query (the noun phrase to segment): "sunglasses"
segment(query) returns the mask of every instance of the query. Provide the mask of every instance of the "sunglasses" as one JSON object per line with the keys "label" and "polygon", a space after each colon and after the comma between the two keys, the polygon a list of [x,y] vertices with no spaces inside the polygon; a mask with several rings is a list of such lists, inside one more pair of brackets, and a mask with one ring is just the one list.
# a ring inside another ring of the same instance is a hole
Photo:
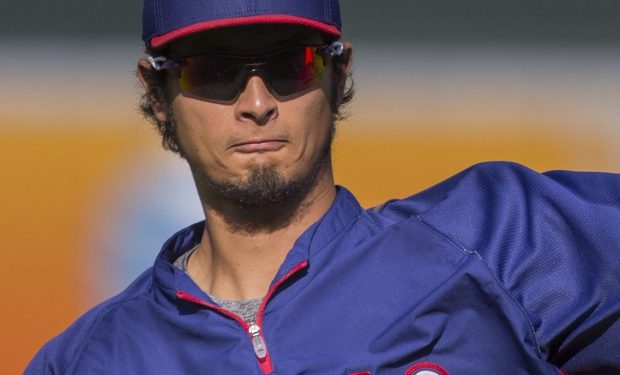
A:
{"label": "sunglasses", "polygon": [[271,91],[282,98],[302,92],[315,85],[322,79],[328,58],[341,55],[344,50],[343,43],[335,42],[329,45],[294,47],[275,51],[259,56],[213,55],[202,55],[192,56],[181,59],[169,59],[163,56],[156,57],[147,56],[148,61],[156,71],[173,70],[178,71],[179,84],[183,93],[196,98],[214,101],[234,101],[245,87],[249,78],[254,75],[260,75]]}

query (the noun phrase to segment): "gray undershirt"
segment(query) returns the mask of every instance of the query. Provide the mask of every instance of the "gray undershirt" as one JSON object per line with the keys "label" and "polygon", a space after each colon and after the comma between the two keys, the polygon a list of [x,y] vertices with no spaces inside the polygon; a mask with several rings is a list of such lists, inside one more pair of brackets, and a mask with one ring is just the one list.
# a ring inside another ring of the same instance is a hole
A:
{"label": "gray undershirt", "polygon": [[[218,305],[224,309],[229,311],[239,316],[247,322],[249,323],[256,322],[256,319],[259,308],[262,301],[262,298],[244,300],[228,300],[216,297],[213,296],[207,293],[212,300]],[[189,256],[198,248],[196,247],[181,255],[180,257],[175,260],[173,264],[178,268],[186,273],[191,277],[187,271]]]}

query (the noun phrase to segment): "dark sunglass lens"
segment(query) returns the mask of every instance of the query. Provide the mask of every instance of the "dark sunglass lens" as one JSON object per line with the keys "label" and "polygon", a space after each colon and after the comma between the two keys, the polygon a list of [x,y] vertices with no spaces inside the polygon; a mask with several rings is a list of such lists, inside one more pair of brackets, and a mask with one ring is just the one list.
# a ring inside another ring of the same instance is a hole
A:
{"label": "dark sunglass lens", "polygon": [[324,73],[325,68],[323,58],[316,53],[316,47],[300,47],[277,52],[258,58],[242,58],[230,56],[212,56],[206,55],[187,58],[185,66],[181,69],[179,81],[182,91],[191,96],[208,100],[223,101],[229,101],[235,99],[242,89],[249,75],[256,73],[262,76],[273,91],[280,96],[289,96],[303,91],[311,87],[320,81]]}
{"label": "dark sunglass lens", "polygon": [[263,69],[270,86],[279,96],[288,96],[305,90],[319,82],[323,76],[325,68],[323,58],[317,54],[315,47],[302,47],[276,53],[269,56]]}
{"label": "dark sunglass lens", "polygon": [[194,97],[210,100],[226,101],[234,99],[240,90],[235,83],[238,74],[241,67],[236,60],[218,56],[199,56],[186,59],[187,64],[181,71],[179,82],[180,80],[181,89],[186,93]]}

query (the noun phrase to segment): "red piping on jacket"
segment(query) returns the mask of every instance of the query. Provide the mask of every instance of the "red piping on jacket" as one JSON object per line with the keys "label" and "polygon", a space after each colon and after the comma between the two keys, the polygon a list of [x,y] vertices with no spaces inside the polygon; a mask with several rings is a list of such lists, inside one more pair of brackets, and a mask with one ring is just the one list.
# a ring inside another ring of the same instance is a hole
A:
{"label": "red piping on jacket", "polygon": [[286,274],[275,283],[268,291],[266,295],[263,299],[259,308],[257,315],[257,324],[262,327],[262,320],[265,307],[267,302],[271,297],[278,287],[293,275],[303,269],[307,267],[309,261],[305,260],[298,264]]}
{"label": "red piping on jacket", "polygon": [[[237,315],[216,305],[200,299],[192,295],[182,291],[177,291],[176,296],[181,299],[207,307],[233,319],[242,327],[250,339],[252,339],[247,322]],[[267,302],[279,286],[293,275],[309,265],[307,260],[306,260],[298,264],[274,284],[268,291],[262,301],[258,311],[256,324],[260,327],[260,335],[265,342],[262,326],[262,320],[265,307]],[[269,352],[267,347],[265,358],[261,359],[257,358],[261,369],[264,374],[269,374],[273,372],[273,364],[271,360]]]}

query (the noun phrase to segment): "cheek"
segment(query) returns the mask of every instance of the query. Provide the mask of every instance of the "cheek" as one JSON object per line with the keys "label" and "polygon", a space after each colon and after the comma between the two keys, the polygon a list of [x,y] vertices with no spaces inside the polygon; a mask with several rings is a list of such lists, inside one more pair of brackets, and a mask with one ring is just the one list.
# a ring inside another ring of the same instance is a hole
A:
{"label": "cheek", "polygon": [[302,116],[308,122],[305,127],[307,134],[310,139],[315,139],[322,144],[324,139],[327,135],[333,119],[332,109],[330,103],[330,87],[323,85],[320,89],[313,92],[314,96],[310,97],[311,101],[308,105],[305,106],[305,110]]}
{"label": "cheek", "polygon": [[297,154],[294,160],[299,161],[304,160],[308,162],[312,162],[320,156],[329,137],[329,133],[333,117],[328,99],[322,90],[316,90],[304,96],[304,101],[300,103],[293,108],[294,113],[288,113],[289,117],[295,125],[295,131],[298,143],[296,149]]}
{"label": "cheek", "polygon": [[222,110],[214,106],[211,108],[209,103],[201,102],[195,104],[196,100],[181,97],[174,100],[172,107],[176,120],[178,140],[189,159],[202,164],[211,164],[218,163],[226,137],[223,127],[219,125],[224,123],[223,119],[224,115]]}

